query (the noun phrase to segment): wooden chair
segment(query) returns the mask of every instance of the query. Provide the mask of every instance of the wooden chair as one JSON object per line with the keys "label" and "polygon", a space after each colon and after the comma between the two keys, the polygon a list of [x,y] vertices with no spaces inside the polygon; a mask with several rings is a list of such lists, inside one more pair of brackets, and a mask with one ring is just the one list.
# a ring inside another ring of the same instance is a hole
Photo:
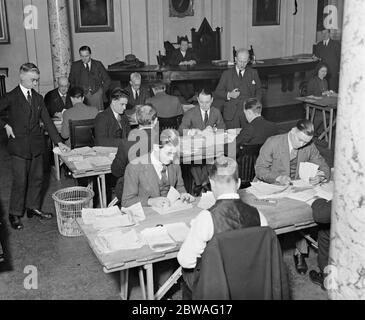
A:
{"label": "wooden chair", "polygon": [[241,180],[241,188],[246,188],[250,186],[250,182],[252,182],[255,176],[255,164],[260,151],[262,144],[258,145],[244,145],[240,146],[239,155],[237,159],[238,166],[239,170],[239,176]]}
{"label": "wooden chair", "polygon": [[194,28],[191,29],[192,43],[192,48],[197,56],[199,63],[209,63],[213,60],[221,60],[221,40],[220,29],[221,28],[217,27],[214,32],[209,23],[205,17],[198,31]]}
{"label": "wooden chair", "polygon": [[178,130],[179,127],[181,123],[183,115],[179,115],[174,117],[168,118],[163,118],[159,117],[158,119],[159,123],[159,128],[160,134],[163,130],[168,129],[173,129]]}
{"label": "wooden chair", "polygon": [[91,146],[90,147],[94,146],[94,119],[89,119],[85,120],[69,120],[70,135],[70,139],[71,149],[87,146]]}

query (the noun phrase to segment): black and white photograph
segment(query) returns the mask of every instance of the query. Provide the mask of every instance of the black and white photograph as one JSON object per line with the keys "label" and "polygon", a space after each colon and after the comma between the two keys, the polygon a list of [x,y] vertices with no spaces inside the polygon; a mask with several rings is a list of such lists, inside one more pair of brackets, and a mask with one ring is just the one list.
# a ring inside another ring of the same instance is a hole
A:
{"label": "black and white photograph", "polygon": [[[365,300],[365,105],[365,1],[355,0],[75,0],[0,0],[0,313],[7,314],[6,301],[31,300],[89,301],[108,317],[113,300],[124,319],[174,319],[196,315],[218,319],[236,319],[245,312],[244,300],[316,301],[317,306],[328,300]],[[271,314],[284,312],[283,305],[273,302],[268,309]],[[31,314],[31,310],[10,303],[10,316],[22,309]],[[308,317],[318,309],[297,310],[292,317],[300,312]],[[83,313],[92,309],[85,305],[78,309]],[[106,300],[102,310],[95,300]],[[57,310],[70,312],[60,303]]]}

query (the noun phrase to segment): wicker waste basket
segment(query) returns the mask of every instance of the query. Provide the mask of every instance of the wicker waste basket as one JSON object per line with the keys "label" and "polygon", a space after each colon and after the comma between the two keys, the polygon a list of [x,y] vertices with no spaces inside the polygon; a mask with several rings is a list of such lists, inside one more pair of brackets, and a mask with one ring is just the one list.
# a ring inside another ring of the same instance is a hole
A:
{"label": "wicker waste basket", "polygon": [[88,208],[92,207],[92,199],[94,196],[94,192],[86,187],[71,187],[56,191],[52,196],[54,200],[55,204],[57,218],[57,222],[59,231],[63,236],[72,237],[81,236],[81,231],[78,226],[76,219],[81,217],[82,208]]}

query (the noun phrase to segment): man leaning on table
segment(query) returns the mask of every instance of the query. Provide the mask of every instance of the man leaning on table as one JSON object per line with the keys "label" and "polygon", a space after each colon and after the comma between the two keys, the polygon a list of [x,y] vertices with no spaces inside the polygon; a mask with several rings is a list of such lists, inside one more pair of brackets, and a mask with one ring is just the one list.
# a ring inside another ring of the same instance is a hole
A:
{"label": "man leaning on table", "polygon": [[43,180],[43,154],[45,150],[44,135],[40,122],[43,122],[48,133],[55,144],[59,146],[62,152],[69,151],[69,148],[61,142],[61,139],[49,115],[44,103],[43,97],[34,90],[38,85],[40,76],[40,72],[36,65],[32,63],[25,63],[20,68],[20,83],[17,87],[0,99],[0,112],[4,110],[8,110],[9,117],[7,121],[0,119],[0,128],[5,128],[8,138],[8,150],[11,157],[13,179],[10,198],[9,220],[12,228],[18,230],[22,229],[23,225],[21,219],[26,208],[28,218],[36,216],[42,219],[51,219],[53,214],[41,212],[41,196]]}
{"label": "man leaning on table", "polygon": [[70,135],[69,120],[81,120],[94,119],[98,113],[98,109],[96,107],[88,106],[83,103],[84,99],[84,93],[82,88],[78,87],[74,87],[69,90],[70,99],[71,99],[73,107],[67,110],[63,114],[63,118],[61,132],[62,139],[66,139],[66,144],[71,148],[70,139]]}
{"label": "man leaning on table", "polygon": [[69,88],[69,82],[67,77],[59,77],[57,83],[58,81],[58,87],[50,91],[45,95],[44,100],[46,106],[49,113],[51,117],[62,115],[63,110],[68,109],[72,107],[72,103],[68,92]]}
{"label": "man leaning on table", "polygon": [[[330,169],[325,161],[312,141],[314,133],[314,125],[308,120],[299,120],[295,127],[291,129],[289,133],[274,136],[269,138],[262,147],[255,166],[256,177],[260,180],[272,184],[289,185],[292,180],[299,179],[299,166],[301,162],[310,162],[319,165],[317,175],[309,180],[312,185],[316,185],[330,179]],[[294,254],[294,259],[297,272],[301,274],[305,274],[308,268],[303,254],[308,254],[308,246],[304,238],[296,243],[296,250]]]}
{"label": "man leaning on table", "polygon": [[191,222],[191,228],[187,237],[182,245],[177,257],[180,264],[183,268],[183,277],[187,286],[186,291],[189,295],[194,283],[199,275],[198,268],[198,260],[202,255],[208,242],[213,238],[214,234],[245,228],[259,226],[267,226],[267,220],[257,209],[245,203],[241,200],[237,191],[241,183],[238,173],[238,168],[237,164],[233,159],[226,157],[219,157],[211,167],[209,171],[209,177],[212,190],[217,201],[209,210],[204,210]]}
{"label": "man leaning on table", "polygon": [[181,200],[189,202],[195,201],[193,197],[186,192],[182,178],[180,164],[173,163],[178,154],[180,142],[178,133],[174,130],[170,129],[166,129],[161,133],[160,140],[160,145],[154,145],[151,152],[134,159],[127,165],[124,177],[124,184],[122,200],[122,206],[128,207],[139,202],[144,206],[163,207],[171,206],[167,197],[170,187],[174,187],[181,195]]}

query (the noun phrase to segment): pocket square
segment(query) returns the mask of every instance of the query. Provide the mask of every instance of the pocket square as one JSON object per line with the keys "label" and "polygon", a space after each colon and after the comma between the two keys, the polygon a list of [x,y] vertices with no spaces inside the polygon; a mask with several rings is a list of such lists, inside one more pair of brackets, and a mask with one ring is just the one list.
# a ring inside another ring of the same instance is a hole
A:
{"label": "pocket square", "polygon": [[255,85],[256,84],[255,80],[252,80],[252,85]]}

